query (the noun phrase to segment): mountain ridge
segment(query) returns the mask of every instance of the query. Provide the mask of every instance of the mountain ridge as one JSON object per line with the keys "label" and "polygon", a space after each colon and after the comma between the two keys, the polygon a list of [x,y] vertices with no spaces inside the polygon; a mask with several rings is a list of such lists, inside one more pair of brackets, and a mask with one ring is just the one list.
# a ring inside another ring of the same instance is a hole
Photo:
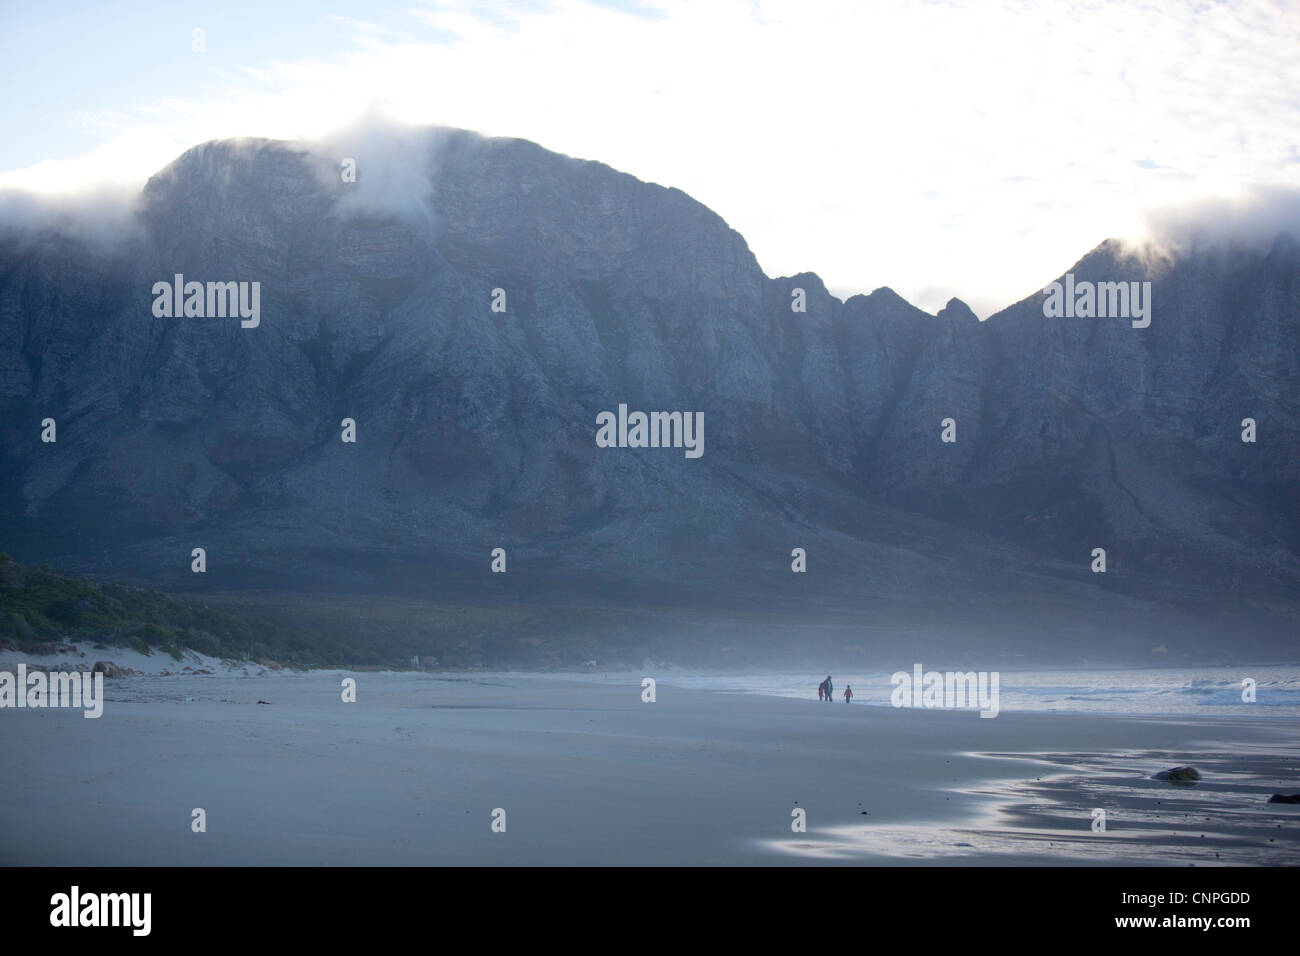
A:
{"label": "mountain ridge", "polygon": [[[1261,253],[1199,249],[1157,272],[1107,239],[1068,270],[1082,279],[1153,282],[1154,319],[1147,330],[1109,319],[1046,320],[1040,290],[981,321],[957,298],[931,316],[886,287],[839,301],[814,273],[767,278],[739,232],[687,194],[520,140],[444,130],[428,134],[427,194],[406,168],[369,180],[415,187],[355,195],[307,145],[259,140],[204,144],[184,153],[145,184],[140,233],[104,255],[51,243],[0,242],[0,342],[5,472],[0,532],[21,559],[55,558],[82,572],[114,568],[174,588],[247,586],[262,579],[370,590],[392,578],[424,588],[411,564],[437,570],[427,593],[516,591],[519,600],[586,592],[776,604],[811,597],[869,611],[885,601],[970,607],[998,594],[1058,603],[1083,622],[1093,601],[1107,613],[1197,613],[1214,602],[1255,602],[1250,614],[1282,633],[1296,622],[1300,564],[1296,294],[1300,258],[1287,238]],[[668,450],[596,448],[595,415],[622,402],[634,409],[704,411],[706,454],[696,463]],[[149,288],[173,277],[262,282],[262,321],[255,330],[228,319],[161,319],[150,314]],[[500,545],[511,555],[506,585],[488,572],[488,551]],[[188,552],[208,545],[210,576],[190,575]],[[808,549],[808,584],[789,571],[791,548]],[[1260,443],[1240,442],[1243,417],[1259,418]],[[59,443],[41,446],[39,422],[57,419]],[[1092,547],[1107,548],[1107,574],[1088,571]],[[357,420],[357,445],[339,441],[342,418]],[[956,421],[957,442],[940,442],[941,421]],[[793,289],[804,288],[807,312],[791,312]],[[507,312],[489,311],[496,288],[505,289]],[[358,156],[359,183],[373,164]]]}

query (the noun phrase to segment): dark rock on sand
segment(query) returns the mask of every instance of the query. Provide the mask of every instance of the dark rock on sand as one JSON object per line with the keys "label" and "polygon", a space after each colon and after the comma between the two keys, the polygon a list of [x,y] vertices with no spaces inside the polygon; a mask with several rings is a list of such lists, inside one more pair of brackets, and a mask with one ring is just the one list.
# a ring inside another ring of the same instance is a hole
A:
{"label": "dark rock on sand", "polygon": [[1179,784],[1192,784],[1201,779],[1199,772],[1192,766],[1179,766],[1159,772],[1153,778]]}

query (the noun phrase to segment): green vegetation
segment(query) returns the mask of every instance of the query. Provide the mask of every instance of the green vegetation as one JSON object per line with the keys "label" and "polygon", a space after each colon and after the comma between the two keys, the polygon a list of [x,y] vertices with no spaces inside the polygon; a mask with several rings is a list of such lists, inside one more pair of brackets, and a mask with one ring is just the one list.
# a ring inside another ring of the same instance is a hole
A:
{"label": "green vegetation", "polygon": [[418,655],[421,668],[443,670],[518,669],[543,670],[639,667],[645,658],[709,667],[726,666],[742,654],[773,660],[779,655],[801,658],[816,644],[844,659],[878,650],[880,633],[895,630],[901,643],[914,639],[917,627],[899,610],[892,623],[879,608],[867,633],[848,611],[840,623],[823,607],[819,623],[810,626],[797,612],[786,615],[754,608],[719,609],[704,613],[684,609],[554,604],[459,604],[416,597],[373,594],[237,591],[175,596],[138,586],[77,578],[47,566],[25,566],[0,553],[0,644],[14,644],[33,652],[64,639],[166,654],[178,660],[184,648],[214,657],[300,667],[407,668]]}
{"label": "green vegetation", "polygon": [[71,576],[48,566],[25,566],[0,553],[0,643],[13,643],[33,652],[64,639],[131,648],[145,654],[160,651],[178,660],[183,648],[218,657],[303,667],[408,667],[417,655],[422,667],[446,670],[516,667],[539,669],[579,667],[593,658],[608,666],[616,660],[640,662],[642,648],[633,649],[626,623],[636,615],[597,608],[550,608],[461,606],[372,595],[230,592],[193,597],[171,595],[132,585],[98,582]]}
{"label": "green vegetation", "polygon": [[198,602],[181,599],[144,588],[118,584],[98,583],[71,577],[47,565],[32,567],[16,563],[6,554],[0,553],[0,638],[30,650],[59,640],[88,640],[107,645],[129,647],[147,655],[159,647],[179,661],[182,647],[220,656],[244,658],[257,633],[252,623]]}

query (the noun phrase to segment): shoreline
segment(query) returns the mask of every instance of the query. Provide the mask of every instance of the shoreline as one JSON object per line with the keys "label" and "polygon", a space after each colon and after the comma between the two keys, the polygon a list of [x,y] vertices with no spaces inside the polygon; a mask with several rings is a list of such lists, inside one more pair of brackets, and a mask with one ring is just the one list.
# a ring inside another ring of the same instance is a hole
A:
{"label": "shoreline", "polygon": [[[1300,723],[1286,720],[1014,713],[985,720],[972,713],[823,705],[786,698],[681,689],[661,680],[655,703],[642,702],[640,682],[513,674],[313,673],[142,677],[106,682],[105,716],[90,722],[74,711],[0,712],[0,734],[15,774],[0,787],[0,863],[83,865],[241,865],[337,864],[590,865],[1024,863],[1077,865],[1102,861],[1101,846],[1126,846],[1125,862],[1160,864],[1196,849],[1175,850],[1166,826],[1137,827],[1136,808],[1157,789],[1183,801],[1185,791],[1147,777],[1165,767],[1228,755],[1193,792],[1220,795],[1205,811],[1233,844],[1232,857],[1273,864],[1296,860],[1299,808],[1246,799],[1264,773],[1245,752],[1296,763],[1294,742]],[[1090,833],[1089,799],[1110,807],[1108,834]],[[1054,775],[1033,772],[1043,755],[1058,755],[1064,766]],[[340,701],[344,675],[357,681],[357,703]],[[795,807],[807,812],[806,835],[790,832]],[[191,812],[204,809],[208,831],[191,833]],[[506,809],[507,832],[493,833],[491,813]],[[1265,816],[1277,832],[1271,845],[1257,835]],[[1063,774],[1094,781],[1091,788],[1059,780]]]}

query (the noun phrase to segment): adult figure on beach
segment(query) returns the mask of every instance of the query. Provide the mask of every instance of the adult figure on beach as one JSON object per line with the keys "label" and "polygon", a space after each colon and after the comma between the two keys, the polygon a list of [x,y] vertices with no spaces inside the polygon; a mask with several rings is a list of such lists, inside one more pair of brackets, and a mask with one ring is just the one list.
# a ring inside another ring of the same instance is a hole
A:
{"label": "adult figure on beach", "polygon": [[846,685],[846,688],[844,692],[844,696],[846,704],[850,703],[853,693],[851,689],[851,685]]}
{"label": "adult figure on beach", "polygon": [[833,699],[833,686],[831,676],[828,675],[825,682],[825,698],[827,702],[831,702]]}

